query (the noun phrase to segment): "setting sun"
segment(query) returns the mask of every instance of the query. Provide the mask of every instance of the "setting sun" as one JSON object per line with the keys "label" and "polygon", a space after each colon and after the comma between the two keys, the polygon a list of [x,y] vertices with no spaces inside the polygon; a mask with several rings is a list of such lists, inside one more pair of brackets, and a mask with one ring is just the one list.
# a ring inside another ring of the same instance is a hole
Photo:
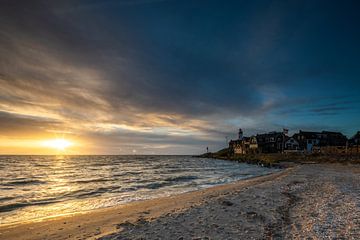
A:
{"label": "setting sun", "polygon": [[43,142],[43,146],[56,149],[56,150],[63,151],[65,150],[73,144],[72,142],[65,139],[52,139]]}

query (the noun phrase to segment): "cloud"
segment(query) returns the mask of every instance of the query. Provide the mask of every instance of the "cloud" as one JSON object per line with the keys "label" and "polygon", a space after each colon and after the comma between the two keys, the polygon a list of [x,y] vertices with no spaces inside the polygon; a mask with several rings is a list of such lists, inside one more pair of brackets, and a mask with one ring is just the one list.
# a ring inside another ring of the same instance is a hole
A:
{"label": "cloud", "polygon": [[[146,146],[146,152],[159,151],[171,153],[176,148],[202,151],[205,145],[223,146],[225,136],[234,136],[238,127],[246,128],[248,133],[270,130],[293,121],[294,125],[313,120],[318,121],[320,116],[332,116],[346,113],[354,119],[359,119],[359,114],[353,111],[359,104],[359,99],[355,92],[359,87],[358,79],[360,66],[356,60],[360,50],[357,43],[360,36],[358,29],[346,27],[359,21],[357,13],[345,6],[338,7],[330,4],[318,14],[314,14],[323,5],[309,2],[268,3],[257,1],[249,3],[211,1],[199,8],[200,2],[186,1],[64,1],[60,2],[36,1],[4,1],[0,14],[0,119],[7,127],[6,135],[22,135],[17,129],[28,129],[32,132],[40,131],[45,133],[65,132],[77,135],[103,153],[116,151],[123,145],[123,153],[132,152],[134,147]],[[313,103],[335,95],[351,95],[346,104],[330,105]],[[328,120],[328,126],[339,126],[338,120]]]}

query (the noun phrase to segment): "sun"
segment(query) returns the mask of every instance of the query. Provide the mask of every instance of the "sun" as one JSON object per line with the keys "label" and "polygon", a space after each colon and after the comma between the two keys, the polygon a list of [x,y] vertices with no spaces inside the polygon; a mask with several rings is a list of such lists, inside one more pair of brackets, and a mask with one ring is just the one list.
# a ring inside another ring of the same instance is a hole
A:
{"label": "sun", "polygon": [[62,138],[59,138],[55,139],[47,140],[43,142],[43,146],[55,149],[60,151],[64,151],[65,150],[73,144],[72,142]]}

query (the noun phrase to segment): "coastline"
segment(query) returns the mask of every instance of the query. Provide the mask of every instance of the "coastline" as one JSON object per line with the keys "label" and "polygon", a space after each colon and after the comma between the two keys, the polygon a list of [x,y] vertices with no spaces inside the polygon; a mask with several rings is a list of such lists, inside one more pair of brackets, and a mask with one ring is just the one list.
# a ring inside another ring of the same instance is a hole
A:
{"label": "coastline", "polygon": [[36,221],[0,226],[0,237],[8,240],[17,239],[97,239],[103,236],[118,232],[123,224],[133,224],[144,221],[152,221],[166,214],[178,214],[188,209],[204,203],[209,198],[218,196],[227,192],[241,189],[276,179],[289,174],[292,170],[292,167],[279,172],[255,177],[199,190],[175,195],[147,200],[132,202],[127,204],[80,213],[76,213],[68,215],[47,218],[40,221]]}
{"label": "coastline", "polygon": [[109,236],[99,239],[104,240],[133,239],[196,239],[200,240],[211,239],[360,239],[360,190],[359,186],[360,178],[360,166],[356,164],[312,164],[299,164],[291,169],[287,169],[285,174],[267,181],[263,181],[243,188],[233,188],[218,194],[214,194],[207,198],[204,203],[190,208],[183,212],[162,216],[152,221],[141,221],[135,224],[122,225],[124,230]]}
{"label": "coastline", "polygon": [[0,227],[0,239],[99,239],[104,240],[127,239],[272,239],[360,239],[360,189],[358,184],[360,180],[360,165],[356,164],[320,163],[293,164],[279,172],[196,191],[165,197],[130,203],[125,205],[92,211],[87,213],[48,219],[41,222],[35,222],[4,227]]}

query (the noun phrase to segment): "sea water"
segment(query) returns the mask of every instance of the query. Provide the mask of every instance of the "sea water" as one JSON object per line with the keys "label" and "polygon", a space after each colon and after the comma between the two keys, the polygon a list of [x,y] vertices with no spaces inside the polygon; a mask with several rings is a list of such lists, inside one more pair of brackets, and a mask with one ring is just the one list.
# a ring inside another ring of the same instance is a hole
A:
{"label": "sea water", "polygon": [[20,222],[73,213],[114,206],[134,201],[154,198],[192,191],[273,172],[279,170],[229,161],[211,159],[195,158],[188,156],[133,156],[0,156],[0,225],[10,224]]}

